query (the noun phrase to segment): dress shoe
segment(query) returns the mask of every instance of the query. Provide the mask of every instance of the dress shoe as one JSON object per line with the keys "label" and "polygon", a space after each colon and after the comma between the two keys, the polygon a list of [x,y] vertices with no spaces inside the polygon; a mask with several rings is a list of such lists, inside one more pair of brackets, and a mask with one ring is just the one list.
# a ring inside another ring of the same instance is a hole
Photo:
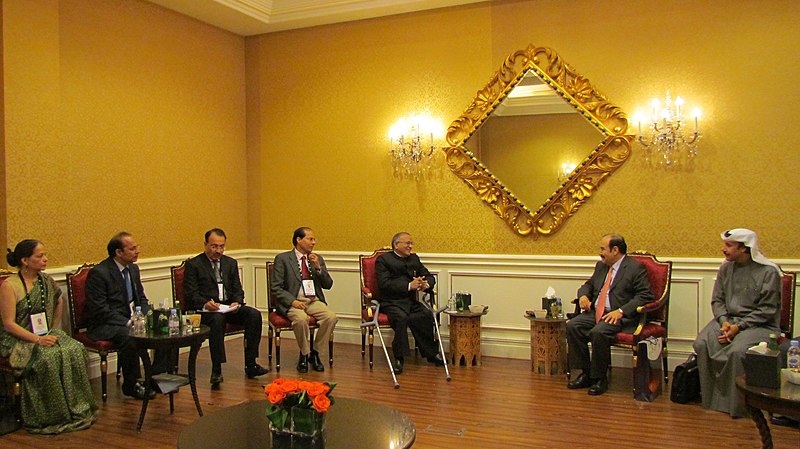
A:
{"label": "dress shoe", "polygon": [[592,381],[586,373],[582,373],[572,381],[567,384],[568,389],[578,389],[587,388],[592,385]]}
{"label": "dress shoe", "polygon": [[210,383],[212,388],[219,388],[219,384],[223,382],[223,377],[221,373],[215,373],[213,371],[210,377]]}
{"label": "dress shoe", "polygon": [[783,426],[796,428],[800,428],[800,421],[794,419],[787,416],[779,415],[774,415],[770,420],[773,425]]}
{"label": "dress shoe", "polygon": [[588,394],[594,396],[601,395],[608,390],[608,380],[604,378],[596,381],[588,390]]}
{"label": "dress shoe", "polygon": [[149,400],[155,398],[156,394],[155,390],[147,389],[141,382],[137,382],[133,387],[127,388],[123,386],[122,390],[124,395],[132,397],[138,400],[143,400],[146,398]]}
{"label": "dress shoe", "polygon": [[404,359],[402,358],[396,358],[396,359],[393,365],[393,369],[395,374],[400,374],[403,372],[404,364]]}
{"label": "dress shoe", "polygon": [[436,366],[442,366],[444,365],[444,361],[442,358],[441,354],[436,354],[435,356],[427,358],[428,362],[433,364]]}
{"label": "dress shoe", "polygon": [[256,363],[250,365],[245,368],[245,372],[248,379],[250,379],[269,373],[271,369],[263,367]]}
{"label": "dress shoe", "polygon": [[313,370],[319,372],[323,372],[325,368],[323,364],[320,359],[318,351],[312,351],[309,356],[309,361]]}
{"label": "dress shoe", "polygon": [[308,371],[308,356],[306,355],[300,355],[297,366],[297,371],[301,373],[307,373]]}

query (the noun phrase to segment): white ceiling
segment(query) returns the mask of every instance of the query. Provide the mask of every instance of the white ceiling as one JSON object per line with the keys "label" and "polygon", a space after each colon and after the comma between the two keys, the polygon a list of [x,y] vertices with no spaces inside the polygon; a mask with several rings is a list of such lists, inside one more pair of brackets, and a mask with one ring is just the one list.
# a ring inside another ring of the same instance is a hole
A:
{"label": "white ceiling", "polygon": [[479,2],[487,0],[146,0],[242,36],[248,36],[278,31],[385,16]]}

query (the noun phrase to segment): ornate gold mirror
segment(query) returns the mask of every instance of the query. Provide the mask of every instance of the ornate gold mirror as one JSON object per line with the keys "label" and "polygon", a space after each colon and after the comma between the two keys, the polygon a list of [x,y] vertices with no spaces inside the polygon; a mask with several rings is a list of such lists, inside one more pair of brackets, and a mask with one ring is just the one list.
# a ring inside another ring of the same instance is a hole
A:
{"label": "ornate gold mirror", "polygon": [[[624,112],[610,102],[550,48],[530,46],[510,55],[462,115],[449,126],[447,134],[446,161],[451,170],[464,181],[499,215],[520,235],[553,234],[630,155],[632,135],[627,134],[627,119]],[[533,213],[527,205],[542,203]],[[563,173],[558,172],[565,167],[570,167]]]}

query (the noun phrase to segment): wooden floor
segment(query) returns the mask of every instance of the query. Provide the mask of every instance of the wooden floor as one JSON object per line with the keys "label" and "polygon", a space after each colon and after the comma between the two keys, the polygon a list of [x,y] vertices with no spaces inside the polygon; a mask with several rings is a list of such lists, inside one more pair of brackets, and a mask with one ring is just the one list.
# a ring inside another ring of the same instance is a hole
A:
{"label": "wooden floor", "polygon": [[[614,369],[609,392],[599,397],[588,396],[585,390],[567,390],[564,376],[548,377],[531,373],[529,361],[484,357],[482,367],[452,367],[452,382],[446,382],[443,369],[434,367],[420,358],[407,359],[405,373],[399,376],[402,388],[394,390],[384,359],[376,359],[376,369],[370,371],[366,360],[361,359],[359,345],[336,344],[335,366],[325,372],[300,375],[294,370],[297,354],[297,346],[290,340],[284,342],[282,375],[337,382],[335,396],[367,399],[399,409],[411,417],[417,428],[416,448],[622,448],[651,447],[688,449],[727,448],[760,448],[760,440],[753,422],[748,419],[733,420],[725,414],[704,410],[699,404],[683,405],[672,403],[666,393],[650,404],[632,400],[630,369]],[[189,389],[184,389],[176,395],[176,414],[170,415],[167,397],[159,397],[150,403],[141,434],[135,430],[141,403],[124,397],[112,375],[109,380],[109,399],[100,409],[98,421],[88,430],[48,437],[29,435],[23,430],[0,437],[0,448],[49,448],[175,448],[179,432],[187,424],[198,418]],[[198,389],[204,413],[208,414],[227,406],[264,398],[262,386],[277,376],[274,372],[255,380],[247,380],[243,374],[241,339],[227,341],[228,361],[223,370],[225,380],[220,390],[212,391],[209,386],[210,361],[207,349],[202,350],[198,360]],[[800,448],[800,430],[773,427],[775,448]],[[266,364],[266,337],[262,345],[262,364]],[[99,379],[92,382],[99,399],[100,393]],[[236,422],[220,432],[236,432]],[[185,369],[186,355],[182,355],[182,365]]]}

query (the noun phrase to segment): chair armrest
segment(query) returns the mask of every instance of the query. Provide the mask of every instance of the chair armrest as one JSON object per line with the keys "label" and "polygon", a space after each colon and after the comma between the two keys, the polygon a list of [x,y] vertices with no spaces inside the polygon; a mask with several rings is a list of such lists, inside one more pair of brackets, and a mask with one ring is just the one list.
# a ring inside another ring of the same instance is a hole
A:
{"label": "chair armrest", "polygon": [[637,307],[637,313],[644,314],[658,310],[665,305],[663,302],[653,301],[647,304]]}

